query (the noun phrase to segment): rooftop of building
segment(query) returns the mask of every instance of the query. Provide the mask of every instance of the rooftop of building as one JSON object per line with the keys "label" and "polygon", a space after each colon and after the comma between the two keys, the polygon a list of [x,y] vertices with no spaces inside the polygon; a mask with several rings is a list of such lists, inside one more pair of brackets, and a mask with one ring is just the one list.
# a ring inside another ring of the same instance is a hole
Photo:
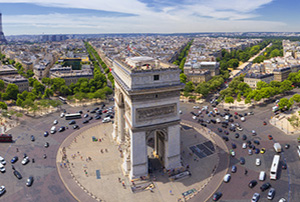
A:
{"label": "rooftop of building", "polygon": [[17,76],[8,76],[2,77],[2,80],[7,82],[10,83],[14,83],[25,82],[29,82],[27,81],[29,80],[24,77],[20,75],[15,75]]}
{"label": "rooftop of building", "polygon": [[3,65],[1,66],[0,67],[0,71],[17,71],[17,69],[12,66],[14,65]]}
{"label": "rooftop of building", "polygon": [[247,73],[245,76],[245,78],[250,78],[261,79],[274,76],[274,74],[272,73],[269,74],[265,73],[264,74],[260,73]]}

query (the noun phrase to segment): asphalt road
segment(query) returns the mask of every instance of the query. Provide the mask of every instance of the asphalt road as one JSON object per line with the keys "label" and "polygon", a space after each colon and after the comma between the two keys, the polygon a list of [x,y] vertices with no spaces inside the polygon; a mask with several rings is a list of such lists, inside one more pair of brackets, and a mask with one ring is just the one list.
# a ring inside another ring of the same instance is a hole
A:
{"label": "asphalt road", "polygon": [[[0,197],[1,199],[7,201],[36,201],[51,202],[55,201],[60,202],[69,202],[76,201],[67,190],[60,179],[56,167],[56,156],[59,146],[66,137],[74,131],[73,127],[68,125],[69,120],[65,120],[65,118],[60,118],[61,111],[37,119],[26,117],[24,116],[23,120],[20,125],[8,131],[13,135],[14,143],[0,143],[0,155],[5,158],[7,163],[5,167],[7,172],[3,173],[0,173],[1,179],[0,185],[4,185],[6,188],[6,193]],[[14,176],[10,161],[14,156],[18,156],[19,160],[14,165],[15,169],[19,171],[23,177],[20,181]],[[54,134],[50,134],[50,129],[55,119],[58,119],[57,129],[61,126],[68,126],[68,129],[63,132],[57,132]],[[66,109],[68,113],[73,113],[83,109],[84,115],[87,109],[91,109],[102,106],[96,106],[72,108],[64,104],[62,108]],[[25,165],[21,164],[24,152],[29,156],[30,162]],[[33,176],[34,180],[33,184],[30,188],[25,185],[26,181],[29,176]],[[83,119],[76,119],[77,123],[81,128],[88,124],[82,124]],[[44,131],[49,131],[49,137],[44,137]],[[47,148],[43,147],[46,141],[51,145]],[[31,134],[35,136],[35,140],[33,143],[30,138]],[[92,119],[90,123],[96,122],[101,122],[101,120]],[[32,163],[32,158],[35,158],[35,163]],[[43,158],[43,154],[47,155],[46,159]],[[93,116],[95,114],[89,114]]]}
{"label": "asphalt road", "polygon": [[[223,182],[217,190],[223,193],[222,198],[218,201],[231,202],[239,202],[250,201],[254,193],[256,192],[260,193],[261,197],[259,201],[268,201],[267,196],[268,191],[261,192],[259,188],[263,183],[268,182],[277,190],[273,201],[277,201],[281,198],[290,199],[289,201],[300,201],[299,182],[299,177],[300,175],[298,171],[299,165],[299,157],[296,152],[296,141],[297,136],[292,136],[286,135],[268,122],[269,118],[274,115],[271,109],[274,103],[270,103],[254,107],[256,108],[245,111],[237,112],[243,114],[246,112],[254,111],[254,115],[248,115],[245,122],[241,122],[240,117],[237,119],[233,118],[235,122],[239,123],[242,127],[244,131],[231,132],[228,128],[226,129],[221,127],[221,124],[206,123],[208,128],[212,130],[217,134],[221,136],[225,136],[224,129],[230,132],[228,136],[229,140],[226,144],[230,150],[232,148],[231,143],[235,143],[238,149],[234,149],[236,154],[235,157],[230,157],[230,168],[228,172],[231,174],[231,179],[229,183],[225,183]],[[291,145],[290,149],[285,150],[280,154],[281,156],[278,175],[278,180],[269,180],[269,173],[274,154],[276,154],[273,148],[274,142],[278,142],[282,145],[287,143]],[[181,103],[181,109],[183,113],[180,118],[196,122],[198,122],[191,117],[193,116],[190,112],[198,113],[199,109],[193,109],[193,106],[200,106],[200,110],[205,105],[209,106],[209,112],[213,109],[208,102],[201,104],[187,104]],[[244,141],[241,137],[244,133],[247,137],[247,140],[259,140],[260,144],[255,148],[265,148],[266,150],[265,154],[248,154],[248,149],[242,149],[242,145]],[[261,171],[265,171],[267,175],[266,180],[262,182],[258,180],[259,172]],[[258,181],[258,185],[252,189],[248,187],[248,183],[254,179]],[[209,117],[205,114],[202,119],[206,120],[219,118],[225,120],[219,116],[213,117]],[[281,169],[281,162],[286,161],[288,169],[286,170]],[[232,173],[230,172],[232,164],[237,166],[237,173]],[[240,165],[239,161],[240,157],[244,157],[246,161],[245,165]],[[255,158],[260,158],[262,162],[260,166],[255,165]],[[251,130],[255,130],[257,134],[256,136],[251,135]],[[267,135],[272,135],[274,139],[272,140],[268,139]],[[239,133],[240,137],[235,139],[235,133]],[[235,110],[230,110],[230,114],[234,114]],[[218,132],[218,128],[222,128],[223,132]],[[267,121],[267,125],[263,125],[263,121]],[[249,172],[245,176],[245,168]],[[224,110],[217,107],[223,114]],[[222,158],[219,162],[222,163]]]}

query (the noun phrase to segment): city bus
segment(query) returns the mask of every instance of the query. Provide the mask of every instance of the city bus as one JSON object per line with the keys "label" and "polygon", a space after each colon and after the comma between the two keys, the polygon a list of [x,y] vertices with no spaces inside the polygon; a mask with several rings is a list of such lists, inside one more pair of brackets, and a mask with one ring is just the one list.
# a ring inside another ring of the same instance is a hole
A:
{"label": "city bus", "polygon": [[277,178],[277,174],[280,158],[280,156],[278,155],[274,155],[273,161],[271,166],[270,173],[270,179],[272,180],[276,180]]}
{"label": "city bus", "polygon": [[300,145],[298,145],[297,148],[297,152],[300,158]]}
{"label": "city bus", "polygon": [[0,137],[0,142],[12,142],[13,140],[12,139],[12,135],[10,134],[1,134]]}
{"label": "city bus", "polygon": [[67,114],[65,115],[65,119],[68,120],[78,119],[82,118],[82,117],[80,113],[75,113],[73,114]]}
{"label": "city bus", "polygon": [[67,101],[64,97],[60,96],[59,95],[59,100],[64,104],[66,104],[66,100]]}

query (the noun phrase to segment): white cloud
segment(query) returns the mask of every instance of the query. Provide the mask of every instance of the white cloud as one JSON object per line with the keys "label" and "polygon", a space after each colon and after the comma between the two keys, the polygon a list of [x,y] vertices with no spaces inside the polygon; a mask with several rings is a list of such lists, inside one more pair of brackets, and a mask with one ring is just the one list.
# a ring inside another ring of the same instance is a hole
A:
{"label": "white cloud", "polygon": [[282,30],[287,26],[283,23],[279,22],[260,21],[250,20],[254,17],[256,17],[255,10],[271,2],[271,0],[185,0],[188,2],[180,6],[171,6],[163,8],[162,11],[154,11],[146,6],[147,5],[136,0],[73,0],[0,0],[0,2],[17,3],[32,3],[46,6],[72,8],[80,8],[129,13],[135,14],[138,16],[122,17],[110,17],[88,16],[69,14],[60,14],[58,13],[46,15],[26,15],[4,16],[5,20],[3,20],[5,34],[16,34],[15,32],[18,27],[31,27],[31,29],[26,29],[27,34],[40,34],[41,32],[50,33],[171,33],[180,32],[184,33],[193,32],[214,32],[223,31],[227,32],[234,31],[278,31]]}

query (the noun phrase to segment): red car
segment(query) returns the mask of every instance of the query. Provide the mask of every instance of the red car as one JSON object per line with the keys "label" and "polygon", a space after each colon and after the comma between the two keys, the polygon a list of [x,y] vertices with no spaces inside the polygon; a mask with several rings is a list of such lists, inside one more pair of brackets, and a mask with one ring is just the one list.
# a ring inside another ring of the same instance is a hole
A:
{"label": "red car", "polygon": [[272,140],[273,139],[272,135],[268,135],[269,140]]}
{"label": "red car", "polygon": [[238,115],[238,113],[236,112],[233,113],[236,115]]}
{"label": "red car", "polygon": [[267,125],[267,122],[265,121],[264,120],[263,125]]}

